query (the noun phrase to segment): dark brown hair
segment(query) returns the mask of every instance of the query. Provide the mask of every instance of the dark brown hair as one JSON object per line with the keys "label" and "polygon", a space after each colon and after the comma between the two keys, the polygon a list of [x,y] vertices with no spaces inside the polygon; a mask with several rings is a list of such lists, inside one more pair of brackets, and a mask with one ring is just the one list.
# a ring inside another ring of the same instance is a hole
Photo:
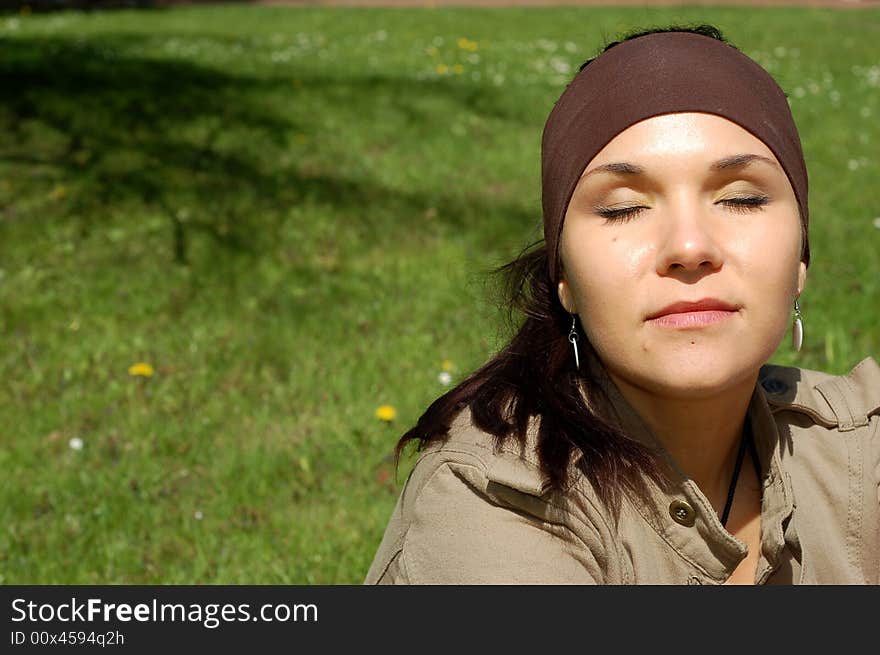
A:
{"label": "dark brown hair", "polygon": [[[473,425],[494,436],[497,447],[509,440],[515,440],[521,448],[525,445],[530,416],[540,417],[537,439],[537,454],[547,489],[562,492],[569,483],[569,467],[573,458],[615,520],[619,517],[622,492],[635,497],[647,494],[645,475],[663,486],[666,482],[665,470],[655,453],[623,433],[620,427],[597,415],[585,402],[584,398],[602,398],[602,387],[575,367],[570,343],[567,338],[572,318],[559,301],[555,285],[549,275],[547,249],[542,240],[529,245],[512,261],[490,271],[490,275],[501,275],[502,296],[509,323],[514,324],[514,313],[525,317],[507,345],[458,385],[434,401],[419,419],[416,425],[400,437],[395,449],[395,466],[407,444],[416,440],[419,451],[429,444],[446,438],[453,420],[466,406],[470,409]],[[709,24],[691,27],[675,26],[633,32],[603,47],[603,52],[623,41],[658,32],[687,31],[702,34],[726,42],[718,29]],[[595,357],[594,349],[580,329],[579,347]],[[585,395],[577,388],[580,381]],[[579,70],[592,63],[591,58]]]}

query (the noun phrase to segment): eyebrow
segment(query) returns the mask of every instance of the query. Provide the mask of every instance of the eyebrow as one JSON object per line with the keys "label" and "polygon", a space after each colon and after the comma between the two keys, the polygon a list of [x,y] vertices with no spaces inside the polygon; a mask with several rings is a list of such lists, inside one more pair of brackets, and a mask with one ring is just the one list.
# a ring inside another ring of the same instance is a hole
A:
{"label": "eyebrow", "polygon": [[[709,170],[713,172],[719,172],[727,170],[744,168],[755,162],[763,162],[779,169],[781,168],[775,161],[767,157],[756,154],[744,153],[723,158],[711,164]],[[597,173],[606,173],[629,176],[641,175],[645,173],[645,168],[641,166],[627,162],[616,162],[599,166],[581,176],[582,179]]]}

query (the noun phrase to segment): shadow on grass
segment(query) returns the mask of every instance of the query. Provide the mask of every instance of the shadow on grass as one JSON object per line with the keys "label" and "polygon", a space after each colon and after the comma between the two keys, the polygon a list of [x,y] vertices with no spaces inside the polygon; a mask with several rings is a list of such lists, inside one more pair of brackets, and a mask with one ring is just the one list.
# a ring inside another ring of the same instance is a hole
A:
{"label": "shadow on grass", "polygon": [[174,261],[187,262],[189,232],[204,231],[220,245],[236,250],[248,250],[248,218],[238,212],[236,197],[244,191],[268,197],[278,193],[278,180],[260,167],[258,159],[229,147],[229,137],[284,143],[293,125],[261,109],[254,99],[259,89],[257,83],[180,61],[151,60],[119,55],[125,45],[122,41],[54,39],[5,40],[0,46],[0,99],[4,135],[0,161],[40,169],[69,185],[68,215],[78,220],[81,237],[96,229],[95,218],[114,206],[127,207],[132,199],[165,215],[172,230]]}
{"label": "shadow on grass", "polygon": [[139,9],[152,10],[171,7],[175,5],[232,3],[244,4],[256,2],[253,0],[0,0],[0,13],[7,12],[23,12],[27,14],[34,12],[51,12],[77,10],[82,11],[95,11]]}
{"label": "shadow on grass", "polygon": [[[367,229],[423,230],[422,221],[411,219],[428,212],[438,220],[463,229],[481,220],[480,234],[503,233],[513,222],[535,222],[515,205],[505,206],[489,198],[400,192],[362,179],[347,179],[322,166],[290,160],[297,136],[315,130],[318,119],[285,109],[301,92],[328,98],[365,97],[380,86],[390,92],[404,118],[419,131],[431,131],[436,120],[421,104],[426,94],[442,95],[444,102],[501,117],[503,104],[482,88],[434,84],[414,85],[409,80],[372,76],[335,78],[301,75],[302,89],[293,90],[288,77],[233,74],[180,59],[151,58],[125,52],[149,36],[99,36],[80,38],[48,36],[0,39],[0,163],[25,170],[31,179],[45,178],[64,187],[65,207],[52,220],[74,224],[81,239],[103,228],[104,216],[134,208],[162,216],[168,225],[170,260],[182,265],[190,260],[192,237],[203,234],[221,251],[257,256],[276,245],[277,229],[291,207],[307,200],[339,208],[340,221],[379,221]],[[14,221],[16,213],[0,206],[1,218]]]}

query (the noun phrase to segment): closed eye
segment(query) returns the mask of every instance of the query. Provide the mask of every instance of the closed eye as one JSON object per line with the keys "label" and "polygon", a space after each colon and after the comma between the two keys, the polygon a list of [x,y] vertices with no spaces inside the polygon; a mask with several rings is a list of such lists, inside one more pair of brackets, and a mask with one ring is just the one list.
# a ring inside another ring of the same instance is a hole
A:
{"label": "closed eye", "polygon": [[[769,201],[769,196],[750,196],[746,197],[740,197],[721,200],[716,204],[721,204],[737,212],[748,212],[762,209]],[[614,209],[603,206],[597,206],[596,212],[610,222],[627,222],[635,217],[649,207],[639,206],[627,207]]]}

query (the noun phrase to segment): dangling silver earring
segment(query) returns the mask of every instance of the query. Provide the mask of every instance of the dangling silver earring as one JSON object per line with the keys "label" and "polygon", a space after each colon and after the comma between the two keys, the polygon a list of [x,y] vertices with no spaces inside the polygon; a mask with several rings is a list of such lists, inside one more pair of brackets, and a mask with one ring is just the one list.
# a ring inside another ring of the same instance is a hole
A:
{"label": "dangling silver earring", "polygon": [[575,316],[576,315],[572,314],[572,324],[568,339],[572,344],[574,351],[574,356],[576,365],[576,369],[580,370],[579,369],[579,356],[577,344],[579,337],[576,328],[576,321]]}
{"label": "dangling silver earring", "polygon": [[804,334],[803,321],[797,299],[795,299],[794,304],[795,317],[794,318],[792,330],[792,345],[795,351],[800,351],[802,346]]}

